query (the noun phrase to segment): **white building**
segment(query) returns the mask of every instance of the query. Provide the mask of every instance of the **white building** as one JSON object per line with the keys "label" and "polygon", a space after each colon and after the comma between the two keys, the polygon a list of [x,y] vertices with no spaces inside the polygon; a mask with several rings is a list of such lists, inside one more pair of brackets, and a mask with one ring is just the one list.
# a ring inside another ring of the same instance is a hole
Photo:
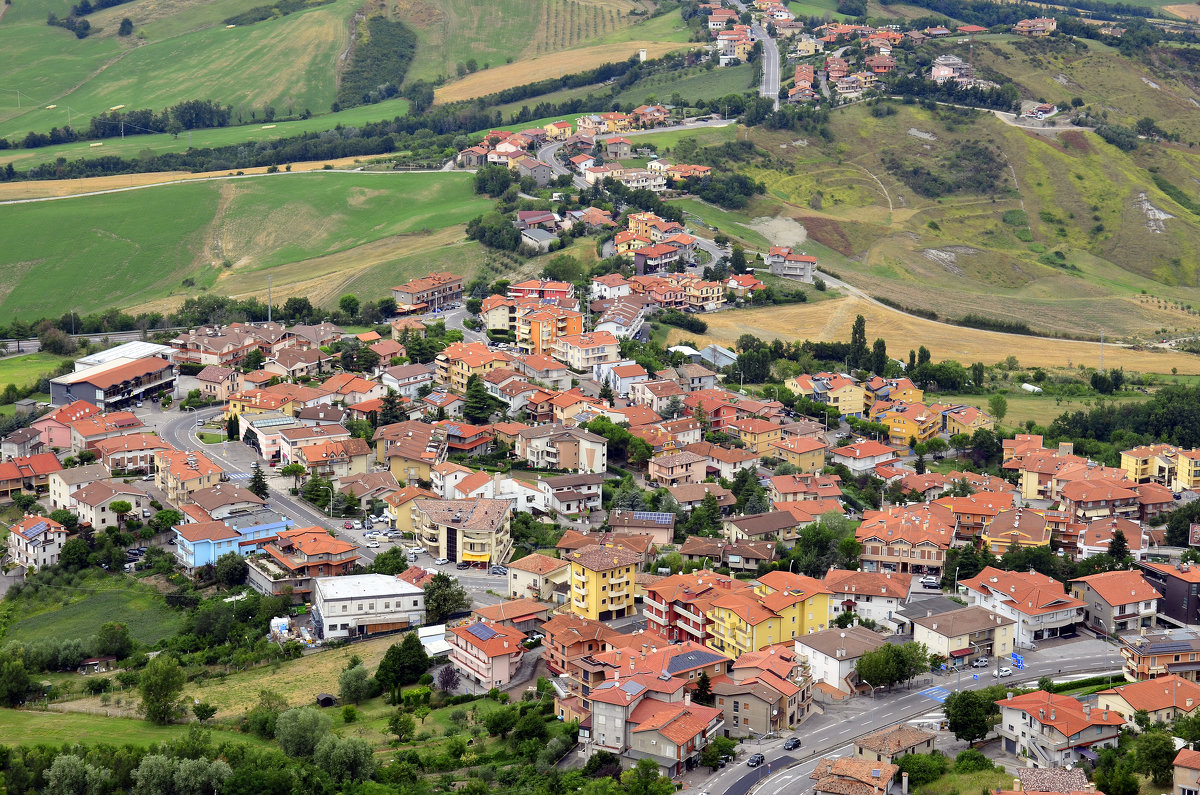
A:
{"label": "white building", "polygon": [[846,693],[853,693],[859,682],[855,669],[859,658],[866,652],[875,650],[888,643],[882,635],[859,626],[842,629],[836,628],[796,637],[794,648],[796,655],[809,663],[814,683],[823,682]]}
{"label": "white building", "polygon": [[334,577],[313,578],[313,623],[319,637],[325,639],[368,636],[375,633],[420,626],[425,622],[425,595],[422,589],[394,576],[381,574],[365,574]]}
{"label": "white building", "polygon": [[36,515],[26,515],[22,520],[12,525],[8,538],[8,551],[13,563],[27,571],[32,568],[39,569],[57,564],[63,545],[67,538],[67,531],[62,525],[48,518]]}
{"label": "white building", "polygon": [[844,610],[851,610],[861,618],[870,620],[897,633],[906,622],[895,614],[906,606],[910,597],[914,576],[910,574],[887,572],[850,571],[830,568],[822,583],[834,594],[830,599],[830,619],[834,618]]}
{"label": "white building", "polygon": [[1094,761],[1098,747],[1116,747],[1125,720],[1117,711],[1085,705],[1070,696],[1052,694],[1039,690],[1019,696],[1010,696],[997,702],[1000,707],[1000,722],[995,726],[1006,753],[1014,755],[1023,760],[1023,764],[1037,768],[1062,768],[1081,763],[1085,758]]}
{"label": "white building", "polygon": [[1062,583],[1048,576],[1032,572],[1010,572],[987,566],[980,574],[973,578],[959,582],[960,593],[972,604],[982,606],[1016,622],[1016,647],[1024,649],[1036,648],[1036,642],[1044,639],[1075,635],[1076,623],[1083,620],[1086,603],[1067,594]]}

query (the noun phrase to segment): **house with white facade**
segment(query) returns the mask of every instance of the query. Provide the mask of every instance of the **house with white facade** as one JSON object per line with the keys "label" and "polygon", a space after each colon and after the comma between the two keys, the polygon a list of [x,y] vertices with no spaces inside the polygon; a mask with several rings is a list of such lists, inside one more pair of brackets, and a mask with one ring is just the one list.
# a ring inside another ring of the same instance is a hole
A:
{"label": "house with white facade", "polygon": [[1062,583],[1046,575],[1030,572],[1009,572],[988,566],[974,578],[958,582],[959,594],[972,604],[982,606],[1000,615],[1016,621],[1016,647],[1023,649],[1036,648],[1036,642],[1051,638],[1076,635],[1076,626],[1083,619],[1086,605],[1083,601],[1067,594]]}

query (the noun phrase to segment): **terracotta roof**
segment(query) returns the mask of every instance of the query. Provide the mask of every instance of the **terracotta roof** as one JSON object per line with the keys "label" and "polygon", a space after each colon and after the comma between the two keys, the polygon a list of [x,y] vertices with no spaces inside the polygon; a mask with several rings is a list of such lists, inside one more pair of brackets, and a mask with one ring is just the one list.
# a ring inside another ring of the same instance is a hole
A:
{"label": "terracotta roof", "polygon": [[1118,686],[1109,690],[1101,691],[1100,695],[1117,695],[1124,699],[1134,711],[1144,710],[1152,713],[1156,711],[1173,707],[1189,713],[1200,706],[1200,684],[1183,678],[1175,673],[1149,680]]}
{"label": "terracotta roof", "polygon": [[479,607],[473,609],[474,614],[490,622],[521,621],[538,617],[542,614],[548,613],[550,606],[532,599],[525,598],[507,601],[494,605]]}
{"label": "terracotta roof", "polygon": [[1155,600],[1162,598],[1161,594],[1145,580],[1140,571],[1132,570],[1104,572],[1074,579],[1070,582],[1086,583],[1101,599],[1113,607],[1137,602]]}
{"label": "terracotta roof", "polygon": [[241,536],[239,532],[222,521],[207,522],[178,525],[174,528],[179,535],[186,540],[193,543],[200,541],[213,541],[237,538]]}
{"label": "terracotta roof", "polygon": [[1114,710],[1091,708],[1089,714],[1085,713],[1083,705],[1073,697],[1048,693],[1042,690],[995,701],[1002,708],[1010,708],[1023,711],[1034,721],[1054,728],[1070,739],[1087,728],[1109,726],[1115,729],[1123,725],[1125,720]]}
{"label": "terracotta roof", "polygon": [[524,649],[520,644],[527,638],[523,632],[507,626],[482,621],[464,626],[452,627],[450,632],[463,640],[466,644],[478,648],[487,658],[523,653]]}
{"label": "terracotta roof", "polygon": [[979,575],[968,580],[960,581],[960,585],[983,595],[992,594],[999,601],[1026,615],[1035,615],[1087,606],[1083,602],[1064,593],[1062,583],[1048,576],[1031,572],[1027,573],[1009,572],[988,566]]}
{"label": "terracotta roof", "polygon": [[94,507],[102,504],[115,497],[132,495],[136,497],[144,497],[148,494],[139,486],[131,484],[123,484],[100,480],[93,482],[71,494],[71,498],[80,503]]}
{"label": "terracotta roof", "polygon": [[830,568],[823,579],[823,583],[826,589],[834,593],[844,594],[849,593],[860,595],[897,597],[903,599],[907,598],[914,575],[901,573],[854,571]]}
{"label": "terracotta roof", "polygon": [[623,546],[612,546],[593,544],[571,552],[567,559],[571,563],[592,571],[610,570],[624,566],[632,566],[641,562],[643,556]]}
{"label": "terracotta roof", "polygon": [[101,409],[89,402],[81,400],[77,400],[58,409],[46,415],[35,422],[40,422],[46,420],[52,420],[67,425],[74,421],[101,413]]}
{"label": "terracotta roof", "polygon": [[874,440],[869,440],[863,442],[833,449],[831,453],[836,456],[840,456],[855,459],[859,459],[888,454],[896,455],[895,449]]}
{"label": "terracotta roof", "polygon": [[172,368],[172,364],[167,360],[157,357],[148,357],[127,362],[91,375],[84,373],[76,373],[74,383],[87,383],[105,390],[129,380]]}
{"label": "terracotta roof", "polygon": [[207,488],[198,490],[192,493],[192,501],[208,512],[227,505],[246,503],[265,505],[266,501],[249,491],[231,483],[218,483],[217,485]]}
{"label": "terracotta roof", "polygon": [[915,747],[930,740],[936,739],[937,734],[904,724],[900,724],[892,728],[862,737],[856,741],[856,745],[866,749],[891,756]]}
{"label": "terracotta roof", "polygon": [[94,443],[94,449],[100,457],[105,457],[121,452],[161,449],[174,449],[160,437],[151,433],[133,433],[101,440]]}
{"label": "terracotta roof", "polygon": [[165,470],[169,476],[178,480],[185,481],[223,472],[221,468],[207,458],[203,453],[168,450],[160,450],[155,453],[156,469],[161,472]]}

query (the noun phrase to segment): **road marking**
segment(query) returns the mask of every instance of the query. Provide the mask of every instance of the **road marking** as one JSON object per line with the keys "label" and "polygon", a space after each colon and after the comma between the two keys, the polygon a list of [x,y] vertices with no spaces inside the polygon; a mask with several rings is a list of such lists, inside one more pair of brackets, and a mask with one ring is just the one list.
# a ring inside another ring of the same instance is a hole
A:
{"label": "road marking", "polygon": [[935,686],[919,691],[919,694],[940,703],[944,703],[949,692],[946,688]]}

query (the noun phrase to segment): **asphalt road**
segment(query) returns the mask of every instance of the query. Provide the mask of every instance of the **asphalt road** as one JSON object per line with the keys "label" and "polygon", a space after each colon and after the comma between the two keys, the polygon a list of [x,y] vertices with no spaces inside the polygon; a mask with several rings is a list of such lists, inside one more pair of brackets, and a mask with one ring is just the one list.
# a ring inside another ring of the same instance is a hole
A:
{"label": "asphalt road", "polygon": [[[934,694],[942,698],[957,687],[977,689],[997,683],[989,669],[963,672],[961,681],[956,673],[932,677],[932,684],[892,691],[879,691],[875,698],[859,697],[846,704],[826,707],[827,713],[813,715],[795,732],[776,739],[743,743],[737,763],[696,783],[697,788],[712,794],[745,795],[753,786],[759,795],[778,795],[807,792],[812,789],[808,776],[817,758],[844,754],[852,751],[852,744],[858,737],[898,724],[926,717],[932,722],[941,717],[941,703],[920,691],[941,688]],[[1085,638],[1024,654],[1026,670],[1013,672],[1018,676],[1001,680],[1006,683],[1030,683],[1044,675],[1051,676],[1084,673],[1091,675],[1111,670],[1119,677],[1119,654],[1101,641]],[[792,755],[802,764],[783,770],[792,760],[781,753],[783,740],[792,735],[801,737],[803,746]],[[744,760],[754,752],[763,752],[773,771],[767,774],[765,766],[747,770]],[[978,681],[970,678],[973,672],[980,675]]]}
{"label": "asphalt road", "polygon": [[755,23],[752,28],[753,35],[762,41],[763,47],[761,57],[763,68],[759,96],[773,98],[775,110],[779,108],[780,71],[781,71],[778,47],[776,42],[760,24]]}

